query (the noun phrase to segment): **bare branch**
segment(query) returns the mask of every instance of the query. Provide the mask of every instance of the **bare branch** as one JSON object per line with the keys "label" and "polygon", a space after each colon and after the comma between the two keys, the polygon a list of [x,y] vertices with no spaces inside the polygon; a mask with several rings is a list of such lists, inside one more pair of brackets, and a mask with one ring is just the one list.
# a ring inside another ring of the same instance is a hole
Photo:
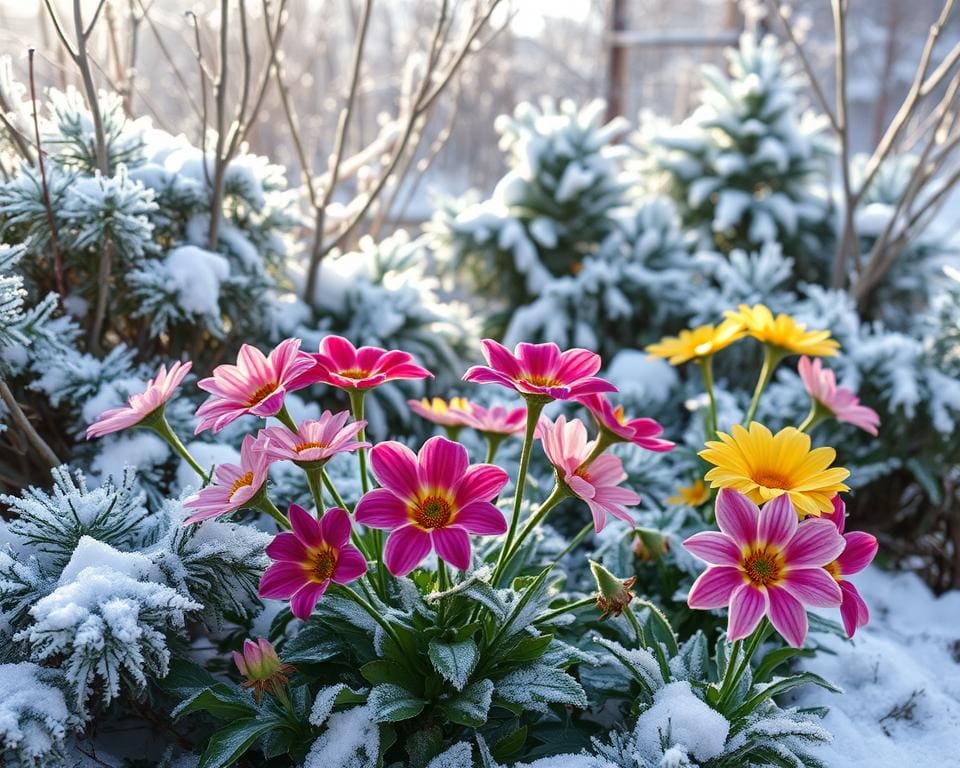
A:
{"label": "bare branch", "polygon": [[23,433],[27,440],[46,465],[51,469],[60,465],[60,460],[32,425],[7,384],[4,380],[0,378],[0,397],[10,414],[13,424]]}
{"label": "bare branch", "polygon": [[[143,0],[136,0],[142,12],[142,17],[147,23],[154,35],[159,49],[169,65],[172,72],[182,88],[182,92],[186,97],[198,119],[202,119],[201,109],[194,99],[191,88],[179,69],[150,14],[153,4],[145,6]],[[195,24],[197,18],[188,12],[187,17],[193,16]],[[197,41],[199,52],[199,35]]]}

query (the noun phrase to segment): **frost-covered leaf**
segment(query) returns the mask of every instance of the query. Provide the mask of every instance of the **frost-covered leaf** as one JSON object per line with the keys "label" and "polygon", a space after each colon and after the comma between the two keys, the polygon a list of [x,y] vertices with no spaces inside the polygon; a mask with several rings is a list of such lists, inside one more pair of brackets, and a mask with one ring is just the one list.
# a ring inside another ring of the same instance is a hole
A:
{"label": "frost-covered leaf", "polygon": [[466,684],[478,660],[478,653],[476,643],[469,638],[460,642],[444,643],[434,640],[429,643],[428,654],[435,670],[458,690],[462,690]]}
{"label": "frost-covered leaf", "polygon": [[417,697],[401,686],[389,683],[380,683],[371,690],[367,700],[367,704],[373,718],[377,722],[394,722],[408,719],[414,717],[422,711],[426,703],[423,699]]}
{"label": "frost-covered leaf", "polygon": [[435,757],[427,764],[426,768],[473,768],[473,759],[472,761],[473,750],[472,745],[466,742],[459,742]]}
{"label": "frost-covered leaf", "polygon": [[490,679],[483,679],[472,683],[463,690],[447,699],[443,705],[449,719],[453,722],[472,727],[478,727],[486,722],[491,703],[494,685]]}
{"label": "frost-covered leaf", "polygon": [[349,710],[335,713],[328,719],[326,729],[313,744],[303,764],[304,768],[376,768],[380,755],[380,730],[368,707],[356,707]]}
{"label": "frost-covered leaf", "polygon": [[564,671],[541,664],[537,664],[515,670],[495,682],[496,694],[505,701],[544,712],[548,703],[565,704],[582,708],[588,705],[586,694],[578,681]]}
{"label": "frost-covered leaf", "polygon": [[344,684],[340,683],[324,687],[318,691],[311,709],[309,720],[311,724],[318,727],[323,725],[331,714],[336,705],[364,703],[365,698],[364,691],[354,691]]}

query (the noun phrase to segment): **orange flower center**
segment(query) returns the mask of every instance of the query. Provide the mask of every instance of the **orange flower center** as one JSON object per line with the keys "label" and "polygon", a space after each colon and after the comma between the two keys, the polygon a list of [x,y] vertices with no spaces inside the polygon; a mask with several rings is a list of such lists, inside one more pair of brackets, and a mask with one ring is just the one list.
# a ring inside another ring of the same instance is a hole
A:
{"label": "orange flower center", "polygon": [[590,476],[588,472],[587,467],[581,466],[574,471],[574,475],[583,479],[587,482],[592,484]]}
{"label": "orange flower center", "polygon": [[755,473],[752,479],[759,485],[768,488],[772,488],[784,490],[789,490],[792,486],[791,482],[789,478],[775,471],[766,470]]}
{"label": "orange flower center", "polygon": [[411,517],[416,524],[425,529],[434,529],[446,526],[453,516],[453,510],[449,501],[439,496],[431,496],[418,503],[411,511]]}
{"label": "orange flower center", "polygon": [[840,566],[837,560],[831,562],[824,566],[824,569],[831,575],[834,580],[838,582],[842,581],[842,575],[840,571]]}
{"label": "orange flower center", "polygon": [[298,454],[311,449],[324,449],[328,447],[327,444],[320,442],[307,442],[296,445],[293,450]]}
{"label": "orange flower center", "polygon": [[530,374],[523,377],[523,380],[530,384],[535,386],[550,387],[560,386],[561,382],[554,376],[545,374],[538,374],[534,375]]}
{"label": "orange flower center", "polygon": [[253,472],[251,471],[238,478],[233,484],[231,488],[230,497],[231,498],[242,488],[251,486],[253,481]]}
{"label": "orange flower center", "polygon": [[271,382],[258,388],[250,397],[246,403],[247,407],[252,407],[258,404],[278,388],[276,382]]}
{"label": "orange flower center", "polygon": [[741,565],[741,569],[755,586],[766,586],[774,584],[780,580],[784,567],[783,560],[778,551],[772,548],[764,547],[759,549],[755,549],[747,553]]}
{"label": "orange flower center", "polygon": [[329,580],[332,576],[338,560],[338,553],[330,547],[324,547],[313,552],[310,557],[309,568],[312,578],[319,583]]}
{"label": "orange flower center", "polygon": [[339,372],[339,375],[350,379],[357,380],[366,378],[370,375],[370,371],[356,368],[349,369]]}
{"label": "orange flower center", "polygon": [[626,419],[623,407],[622,406],[618,406],[614,409],[613,413],[616,420],[620,425],[624,425],[626,423]]}

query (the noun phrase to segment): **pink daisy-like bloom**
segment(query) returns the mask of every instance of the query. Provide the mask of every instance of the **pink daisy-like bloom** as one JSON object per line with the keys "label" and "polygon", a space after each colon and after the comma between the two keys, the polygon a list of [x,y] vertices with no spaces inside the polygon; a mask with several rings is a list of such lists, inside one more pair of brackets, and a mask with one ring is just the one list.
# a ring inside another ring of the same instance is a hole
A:
{"label": "pink daisy-like bloom", "polygon": [[348,340],[338,335],[330,335],[320,341],[319,352],[308,355],[314,364],[299,378],[308,384],[322,383],[347,390],[368,390],[392,380],[414,380],[434,377],[432,373],[417,364],[409,353],[397,350],[387,351],[378,347],[366,346],[357,348]]}
{"label": "pink daisy-like bloom", "polygon": [[307,619],[331,582],[344,585],[357,579],[367,571],[366,561],[359,549],[349,543],[351,528],[350,519],[342,508],[330,508],[319,522],[297,504],[291,504],[287,513],[293,531],[279,533],[266,548],[266,554],[275,561],[263,574],[259,587],[259,595],[264,598],[277,599],[290,599],[291,612],[298,618]]}
{"label": "pink daisy-like bloom", "polygon": [[240,465],[226,463],[218,465],[215,470],[213,482],[200,490],[184,504],[185,509],[193,510],[194,514],[186,519],[183,524],[193,523],[227,514],[250,504],[260,492],[266,484],[270,459],[261,449],[252,435],[247,435],[242,442]]}
{"label": "pink daisy-like bloom", "polygon": [[391,531],[385,544],[384,557],[388,569],[396,576],[406,575],[421,563],[433,549],[442,560],[461,570],[467,570],[471,561],[470,535],[500,535],[508,529],[503,515],[491,502],[500,492],[508,480],[507,473],[499,467],[488,464],[470,465],[466,447],[438,435],[426,441],[417,454],[398,442],[389,441],[376,445],[370,453],[372,472],[382,487],[364,494],[356,508],[356,520],[363,525]]}
{"label": "pink daisy-like bloom", "polygon": [[627,477],[619,457],[611,454],[600,454],[587,466],[582,466],[596,446],[596,441],[588,441],[586,427],[578,418],[568,421],[561,414],[553,424],[543,416],[538,425],[538,436],[542,442],[545,454],[569,490],[588,505],[592,515],[596,533],[605,527],[607,514],[611,514],[632,526],[636,524],[624,507],[638,504],[640,497],[634,491],[618,486]]}
{"label": "pink daisy-like bloom", "polygon": [[406,402],[414,413],[430,422],[444,427],[459,428],[467,425],[467,415],[470,405],[466,399],[461,397],[455,397],[447,401],[439,397],[429,398],[424,397],[420,400],[411,399]]}
{"label": "pink daisy-like bloom", "polygon": [[861,572],[872,562],[878,550],[878,543],[875,537],[865,532],[859,531],[845,533],[845,504],[838,495],[833,498],[833,511],[822,516],[834,523],[845,542],[844,550],[836,559],[825,566],[826,570],[838,583],[842,592],[842,601],[840,607],[841,617],[847,636],[852,638],[858,628],[865,626],[869,620],[869,609],[856,587],[846,577]]}
{"label": "pink daisy-like bloom", "polygon": [[357,435],[366,425],[365,420],[346,424],[350,416],[348,410],[333,414],[329,411],[324,411],[319,420],[310,420],[302,422],[295,433],[283,426],[268,427],[260,431],[257,440],[257,448],[263,452],[272,460],[278,461],[289,460],[301,465],[321,465],[340,452],[351,452],[361,448],[368,448],[371,444],[356,440]]}
{"label": "pink daisy-like bloom", "polygon": [[486,338],[482,343],[482,350],[488,366],[472,366],[462,378],[466,381],[480,383],[493,383],[515,390],[525,396],[533,396],[549,400],[568,400],[595,393],[616,391],[616,387],[603,379],[595,376],[601,366],[601,356],[587,350],[578,348],[562,351],[553,343],[534,344],[519,343],[512,354],[505,346]]}
{"label": "pink daisy-like bloom", "polygon": [[211,428],[215,434],[243,415],[250,414],[264,418],[275,415],[282,409],[285,393],[306,387],[310,382],[298,382],[298,377],[313,366],[310,356],[300,352],[300,340],[291,338],[283,341],[265,357],[259,349],[246,344],[241,347],[236,365],[220,365],[215,368],[212,376],[199,381],[197,387],[212,394],[197,410],[196,415],[199,420],[195,434]]}
{"label": "pink daisy-like bloom", "polygon": [[720,530],[696,533],[684,542],[684,548],[708,563],[708,567],[696,580],[688,596],[688,605],[695,609],[715,609],[729,606],[727,638],[733,642],[749,636],[765,615],[791,646],[801,648],[807,633],[808,621],[804,606],[839,607],[842,597],[841,588],[825,569],[844,550],[844,540],[831,520],[809,518],[801,522],[788,495],[784,494],[767,503],[762,511],[744,495],[729,489],[719,491],[716,506],[716,517]]}
{"label": "pink daisy-like bloom", "polygon": [[668,452],[676,446],[673,442],[659,438],[663,431],[662,426],[653,418],[637,418],[627,421],[622,406],[614,407],[603,394],[593,394],[578,398],[578,401],[588,409],[599,427],[614,442],[629,442],[642,448],[657,452]]}
{"label": "pink daisy-like bloom", "polygon": [[525,406],[510,408],[498,404],[487,408],[476,403],[468,402],[468,406],[464,413],[465,424],[478,432],[496,435],[511,435],[524,433],[527,412]]}
{"label": "pink daisy-like bloom", "polygon": [[144,392],[130,395],[127,405],[105,411],[86,429],[86,439],[99,437],[138,425],[153,413],[162,408],[172,397],[186,375],[191,370],[192,362],[174,362],[168,372],[165,366],[161,365],[155,377],[148,382]]}
{"label": "pink daisy-like bloom", "polygon": [[848,423],[876,436],[880,422],[878,414],[872,409],[861,404],[859,399],[853,391],[837,386],[834,370],[824,368],[820,359],[812,359],[802,356],[798,365],[798,372],[810,397],[833,414],[834,418],[841,422]]}

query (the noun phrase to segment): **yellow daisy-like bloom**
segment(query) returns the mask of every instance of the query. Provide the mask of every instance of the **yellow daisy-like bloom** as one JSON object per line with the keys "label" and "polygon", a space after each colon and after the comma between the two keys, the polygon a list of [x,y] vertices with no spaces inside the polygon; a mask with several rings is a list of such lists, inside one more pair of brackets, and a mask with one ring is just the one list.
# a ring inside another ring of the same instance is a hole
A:
{"label": "yellow daisy-like bloom", "polygon": [[798,323],[793,317],[780,313],[775,318],[770,309],[762,304],[757,304],[752,307],[741,303],[737,311],[727,310],[724,315],[730,320],[739,323],[750,336],[790,354],[803,354],[813,357],[835,355],[839,349],[839,343],[830,337],[830,330],[807,330],[806,324]]}
{"label": "yellow daisy-like bloom", "polygon": [[701,480],[697,480],[691,486],[680,486],[677,488],[676,495],[668,497],[666,502],[676,505],[687,505],[693,507],[699,506],[709,500],[711,494],[705,483]]}
{"label": "yellow daisy-like bloom", "polygon": [[659,342],[646,347],[647,354],[656,358],[666,358],[671,365],[680,365],[692,359],[701,359],[720,351],[743,337],[746,333],[740,320],[726,320],[718,326],[708,324],[689,330],[682,330],[677,337],[665,337]]}
{"label": "yellow daisy-like bloom", "polygon": [[832,511],[832,499],[839,492],[849,490],[843,482],[850,474],[846,468],[830,466],[837,456],[834,448],[822,447],[811,450],[811,437],[792,427],[786,427],[774,435],[762,424],[751,422],[749,431],[740,425],[734,425],[731,435],[721,432],[717,434],[721,441],[708,441],[699,456],[715,466],[704,476],[713,488],[730,488],[743,494],[759,505],[786,493],[801,517]]}

